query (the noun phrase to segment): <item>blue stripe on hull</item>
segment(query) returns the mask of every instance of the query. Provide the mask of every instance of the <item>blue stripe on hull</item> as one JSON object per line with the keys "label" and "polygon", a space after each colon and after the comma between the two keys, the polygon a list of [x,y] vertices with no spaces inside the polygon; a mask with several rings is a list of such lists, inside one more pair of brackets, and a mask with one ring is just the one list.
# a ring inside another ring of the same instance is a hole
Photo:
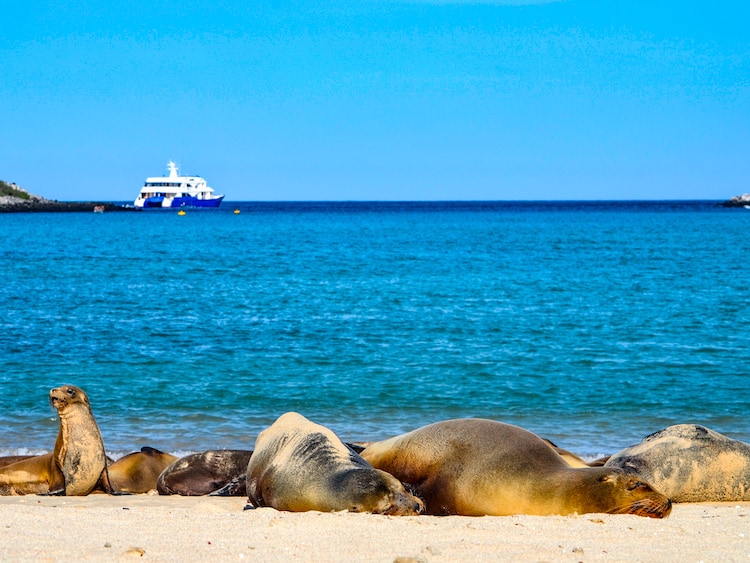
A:
{"label": "blue stripe on hull", "polygon": [[212,199],[202,199],[187,197],[174,198],[170,207],[218,207],[223,199],[223,196]]}

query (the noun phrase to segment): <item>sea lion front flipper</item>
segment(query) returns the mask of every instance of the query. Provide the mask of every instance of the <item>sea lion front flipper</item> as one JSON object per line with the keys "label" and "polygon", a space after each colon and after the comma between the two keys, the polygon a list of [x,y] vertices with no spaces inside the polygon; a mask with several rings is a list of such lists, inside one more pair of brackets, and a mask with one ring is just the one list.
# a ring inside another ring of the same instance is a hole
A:
{"label": "sea lion front flipper", "polygon": [[208,496],[246,496],[246,473],[233,479],[223,487],[208,494]]}
{"label": "sea lion front flipper", "polygon": [[66,496],[65,494],[65,490],[66,489],[62,488],[60,489],[56,489],[41,493],[37,493],[41,496]]}
{"label": "sea lion front flipper", "polygon": [[116,492],[112,486],[109,477],[108,468],[105,466],[100,476],[98,484],[101,488],[106,494],[115,494]]}

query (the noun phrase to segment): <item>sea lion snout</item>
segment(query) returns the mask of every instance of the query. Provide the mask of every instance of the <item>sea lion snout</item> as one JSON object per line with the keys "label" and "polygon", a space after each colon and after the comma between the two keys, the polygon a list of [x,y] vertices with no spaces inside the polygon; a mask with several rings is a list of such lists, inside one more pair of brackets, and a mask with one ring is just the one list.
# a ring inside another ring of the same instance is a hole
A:
{"label": "sea lion snout", "polygon": [[414,497],[408,493],[405,493],[402,497],[397,499],[388,509],[384,511],[384,514],[398,516],[413,516],[422,514],[425,510],[423,502],[418,498]]}
{"label": "sea lion snout", "polygon": [[49,400],[51,405],[58,410],[63,408],[68,405],[69,400],[75,399],[77,395],[77,388],[70,385],[65,385],[60,387],[51,389],[49,393]]}

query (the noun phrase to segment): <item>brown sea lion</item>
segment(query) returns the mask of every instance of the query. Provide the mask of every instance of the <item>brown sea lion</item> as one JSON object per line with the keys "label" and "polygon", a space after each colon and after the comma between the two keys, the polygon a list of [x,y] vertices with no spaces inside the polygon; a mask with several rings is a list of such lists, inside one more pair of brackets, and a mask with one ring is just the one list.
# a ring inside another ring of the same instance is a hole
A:
{"label": "brown sea lion", "polygon": [[645,437],[642,442],[616,453],[605,463],[605,467],[618,468],[630,471],[652,484],[675,502],[699,502],[750,501],[750,444],[735,440],[703,426],[691,423],[671,426]]}
{"label": "brown sea lion", "polygon": [[250,502],[256,507],[267,506],[282,510],[298,512],[314,510],[327,512],[343,510],[398,515],[416,515],[422,511],[422,502],[407,492],[399,481],[389,474],[375,469],[345,444],[329,428],[313,423],[298,413],[285,413],[274,424],[259,434],[247,470],[247,492]]}
{"label": "brown sea lion", "polygon": [[210,450],[204,452],[192,454],[176,460],[159,475],[157,483],[157,491],[162,495],[169,495],[198,496],[211,494],[219,496],[244,496],[246,492],[246,483],[247,467],[252,454],[252,450]]}
{"label": "brown sea lion", "polygon": [[10,456],[4,456],[0,457],[0,467],[2,467],[24,460],[34,457],[36,455],[14,455]]}
{"label": "brown sea lion", "polygon": [[179,458],[150,447],[142,447],[140,451],[131,453],[119,459],[108,467],[109,482],[114,492],[127,493],[144,493],[157,488],[157,480],[161,473],[171,464]]}
{"label": "brown sea lion", "polygon": [[390,473],[412,489],[415,494],[424,500],[426,513],[437,515],[558,515],[590,513],[623,513],[660,518],[669,514],[672,506],[667,498],[647,484],[621,470],[597,468],[573,468],[540,437],[520,427],[484,419],[459,419],[435,423],[394,438],[371,444],[360,454],[375,467]]}
{"label": "brown sea lion", "polygon": [[112,491],[109,484],[105,452],[101,435],[92,413],[87,395],[79,388],[69,385],[50,390],[49,398],[50,402],[58,412],[60,424],[57,438],[53,452],[28,458],[0,468],[0,494],[7,495],[38,494],[61,494],[69,496],[87,495],[98,485],[106,492]]}
{"label": "brown sea lion", "polygon": [[559,447],[548,439],[543,439],[545,443],[546,443],[572,467],[588,467],[593,466],[587,462],[579,456],[565,449]]}

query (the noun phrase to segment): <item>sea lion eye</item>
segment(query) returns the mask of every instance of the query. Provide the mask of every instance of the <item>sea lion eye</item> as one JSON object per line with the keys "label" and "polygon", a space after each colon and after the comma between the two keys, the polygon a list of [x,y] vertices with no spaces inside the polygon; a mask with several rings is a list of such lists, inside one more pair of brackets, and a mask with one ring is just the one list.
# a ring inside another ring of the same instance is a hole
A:
{"label": "sea lion eye", "polygon": [[631,491],[641,487],[644,487],[645,485],[643,482],[639,481],[633,481],[627,486],[627,490],[631,490]]}
{"label": "sea lion eye", "polygon": [[75,396],[75,390],[71,388],[67,388],[66,391],[68,395],[72,397]]}

